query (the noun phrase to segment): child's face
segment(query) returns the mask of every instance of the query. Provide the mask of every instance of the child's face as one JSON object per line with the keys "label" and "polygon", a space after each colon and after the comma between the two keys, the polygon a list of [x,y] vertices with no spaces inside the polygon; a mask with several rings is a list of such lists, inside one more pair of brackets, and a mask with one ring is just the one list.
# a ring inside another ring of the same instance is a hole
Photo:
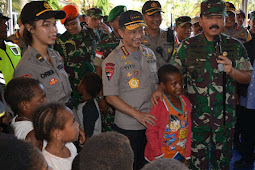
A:
{"label": "child's face", "polygon": [[32,120],[34,113],[34,112],[37,108],[43,104],[47,103],[46,94],[44,90],[44,87],[40,84],[39,86],[35,87],[33,87],[34,95],[31,99],[30,101],[25,102],[25,108],[23,108],[23,114],[28,118],[31,120]]}
{"label": "child's face", "polygon": [[65,142],[72,142],[77,140],[79,135],[79,125],[75,120],[73,113],[70,109],[66,107],[67,108],[62,111],[64,115],[66,120],[65,127],[62,131],[61,129],[62,136],[61,140]]}
{"label": "child's face", "polygon": [[183,82],[182,75],[178,73],[172,73],[174,74],[165,75],[167,76],[167,80],[169,80],[165,83],[163,83],[161,82],[160,84],[163,89],[164,89],[164,93],[169,97],[177,97],[182,94],[183,86]]}

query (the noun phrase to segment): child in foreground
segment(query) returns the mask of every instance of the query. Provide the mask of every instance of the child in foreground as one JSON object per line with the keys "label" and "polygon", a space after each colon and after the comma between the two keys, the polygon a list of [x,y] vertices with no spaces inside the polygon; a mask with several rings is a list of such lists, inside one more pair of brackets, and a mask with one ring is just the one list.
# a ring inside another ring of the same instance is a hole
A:
{"label": "child in foreground", "polygon": [[72,165],[73,160],[77,154],[77,150],[75,146],[72,142],[76,141],[78,139],[79,131],[79,124],[75,121],[73,113],[67,106],[60,104],[55,103],[51,103],[40,107],[35,112],[33,120],[33,124],[35,133],[35,137],[39,140],[47,140],[47,145],[42,152],[49,166],[54,170],[70,170]]}
{"label": "child in foreground", "polygon": [[147,144],[145,150],[145,159],[149,162],[157,158],[165,157],[166,158],[173,158],[182,161],[184,161],[190,158],[191,146],[191,107],[188,98],[182,95],[183,89],[183,79],[181,74],[179,70],[172,65],[168,64],[161,67],[158,72],[159,81],[159,85],[164,91],[163,101],[157,101],[160,103],[151,109],[150,114],[154,115],[157,118],[155,126],[148,125],[146,132],[147,140]]}
{"label": "child in foreground", "polygon": [[4,96],[7,103],[9,105],[16,116],[12,119],[11,126],[13,130],[15,136],[19,139],[24,140],[31,143],[40,149],[42,148],[42,141],[36,139],[34,134],[34,130],[33,126],[32,121],[34,115],[34,111],[40,106],[43,104],[47,103],[46,94],[43,86],[38,80],[31,78],[22,77],[18,77],[11,80],[6,86]]}
{"label": "child in foreground", "polygon": [[102,90],[102,81],[100,77],[95,73],[94,72],[90,72],[85,74],[78,85],[78,91],[79,93],[82,97],[83,103],[79,104],[78,107],[78,111],[77,111],[79,118],[82,123],[81,125],[85,132],[85,136],[86,140],[92,136],[96,134],[102,133],[101,132],[102,127],[101,118],[101,113],[96,98],[101,90]]}

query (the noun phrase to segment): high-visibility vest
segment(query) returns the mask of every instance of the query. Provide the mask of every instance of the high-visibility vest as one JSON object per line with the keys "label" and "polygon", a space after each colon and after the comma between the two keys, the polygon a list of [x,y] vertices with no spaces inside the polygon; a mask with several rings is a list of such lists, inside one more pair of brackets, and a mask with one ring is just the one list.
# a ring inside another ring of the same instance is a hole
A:
{"label": "high-visibility vest", "polygon": [[21,54],[20,49],[17,44],[11,43],[13,42],[8,42],[4,41],[4,42],[6,46],[6,50],[4,50],[0,48],[0,84],[7,84],[12,78],[13,73],[18,63],[21,58]]}

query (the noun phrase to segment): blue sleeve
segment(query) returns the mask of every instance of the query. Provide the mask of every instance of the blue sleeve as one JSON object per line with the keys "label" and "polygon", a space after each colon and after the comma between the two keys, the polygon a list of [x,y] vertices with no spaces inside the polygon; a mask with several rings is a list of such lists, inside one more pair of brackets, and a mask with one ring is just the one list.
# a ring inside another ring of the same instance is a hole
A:
{"label": "blue sleeve", "polygon": [[82,110],[83,114],[83,120],[85,135],[89,137],[91,137],[93,134],[96,120],[99,118],[99,114],[96,106],[93,99],[92,100],[88,100],[86,104],[84,105]]}

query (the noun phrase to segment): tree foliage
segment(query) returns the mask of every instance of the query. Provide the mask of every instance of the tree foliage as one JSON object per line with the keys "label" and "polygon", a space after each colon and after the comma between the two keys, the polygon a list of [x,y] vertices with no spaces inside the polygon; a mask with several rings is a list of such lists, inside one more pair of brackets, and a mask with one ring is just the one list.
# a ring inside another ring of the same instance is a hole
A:
{"label": "tree foliage", "polygon": [[97,0],[96,7],[101,9],[103,14],[104,15],[108,14],[109,4],[109,0]]}

